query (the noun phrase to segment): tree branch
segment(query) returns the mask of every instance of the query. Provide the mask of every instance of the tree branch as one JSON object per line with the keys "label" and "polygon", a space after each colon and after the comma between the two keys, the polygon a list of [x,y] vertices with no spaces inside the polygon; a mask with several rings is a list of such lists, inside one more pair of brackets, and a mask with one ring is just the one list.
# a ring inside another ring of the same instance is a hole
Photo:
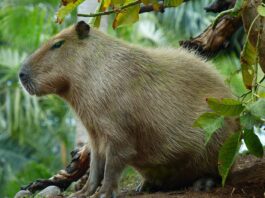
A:
{"label": "tree branch", "polygon": [[[77,14],[77,16],[84,17],[95,17],[99,16],[112,14],[114,13],[118,13],[127,8],[141,3],[141,2],[142,1],[139,0],[135,1],[120,7],[120,8],[115,9],[107,11],[95,13],[85,14],[79,13],[81,14]],[[164,12],[165,8],[172,8],[175,6],[165,6],[163,5],[163,1],[159,1],[158,3],[159,5],[159,9],[157,10],[154,9],[153,5],[151,5],[141,6],[140,9],[139,14],[145,13],[148,12],[156,11],[157,12]],[[188,0],[184,0],[184,2],[190,1]]]}
{"label": "tree branch", "polygon": [[228,46],[228,41],[231,37],[242,25],[242,21],[241,16],[237,17],[234,17],[226,16],[221,19],[213,30],[212,25],[207,28],[203,33],[196,37],[189,40],[184,41],[180,41],[180,45],[185,48],[196,50],[196,52],[197,52],[203,56],[207,56],[208,57],[213,55],[219,51],[220,49],[225,48]]}

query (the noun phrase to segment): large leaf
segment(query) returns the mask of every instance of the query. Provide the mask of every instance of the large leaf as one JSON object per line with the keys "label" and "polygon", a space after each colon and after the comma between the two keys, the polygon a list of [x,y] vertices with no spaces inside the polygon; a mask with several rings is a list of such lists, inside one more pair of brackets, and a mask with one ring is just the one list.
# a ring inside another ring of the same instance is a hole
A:
{"label": "large leaf", "polygon": [[261,158],[263,157],[263,147],[261,142],[260,141],[259,137],[255,134],[253,129],[251,130],[249,130],[245,129],[244,132],[243,138],[249,152],[254,155]]}
{"label": "large leaf", "polygon": [[229,98],[219,100],[214,98],[209,98],[208,97],[207,102],[210,108],[218,114],[220,115],[227,116],[237,116],[243,111],[244,107],[242,103],[233,99],[227,99]]}
{"label": "large leaf", "polygon": [[254,76],[254,65],[256,61],[256,57],[257,53],[255,48],[251,45],[251,43],[247,41],[245,44],[243,52],[242,51],[240,59],[242,72],[243,81],[246,87],[246,88],[251,89],[252,87],[252,83]]}
{"label": "large leaf", "polygon": [[241,145],[241,132],[237,132],[233,134],[225,141],[219,152],[218,163],[218,168],[219,172],[222,177],[222,185],[224,186],[226,179],[231,168],[235,160],[237,154]]}
{"label": "large leaf", "polygon": [[59,23],[62,23],[63,19],[64,21],[65,16],[69,14],[71,12],[80,4],[85,0],[64,0],[62,4],[57,13],[57,20],[55,20]]}
{"label": "large leaf", "polygon": [[169,7],[176,7],[183,3],[185,1],[183,0],[164,0],[164,6]]}
{"label": "large leaf", "polygon": [[195,122],[193,126],[196,127],[202,128],[205,132],[205,135],[206,145],[215,131],[223,126],[224,122],[224,117],[219,115],[215,113],[212,113],[209,112],[202,114]]}
{"label": "large leaf", "polygon": [[[121,26],[132,24],[139,20],[139,16],[140,4],[136,4],[138,5],[131,6],[127,8],[116,14],[115,18],[112,25],[114,29]],[[127,2],[127,4],[129,3],[131,2]]]}
{"label": "large leaf", "polygon": [[247,108],[251,113],[253,115],[259,118],[264,119],[265,119],[265,99],[261,99],[263,98],[260,99],[257,101],[253,103],[249,106]]}

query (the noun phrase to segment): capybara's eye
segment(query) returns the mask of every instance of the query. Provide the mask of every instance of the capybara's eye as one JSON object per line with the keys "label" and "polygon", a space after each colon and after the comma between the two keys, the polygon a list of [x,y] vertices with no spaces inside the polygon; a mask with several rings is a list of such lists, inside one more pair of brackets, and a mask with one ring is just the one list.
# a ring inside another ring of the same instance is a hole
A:
{"label": "capybara's eye", "polygon": [[63,40],[57,42],[50,48],[53,49],[60,48],[65,41]]}

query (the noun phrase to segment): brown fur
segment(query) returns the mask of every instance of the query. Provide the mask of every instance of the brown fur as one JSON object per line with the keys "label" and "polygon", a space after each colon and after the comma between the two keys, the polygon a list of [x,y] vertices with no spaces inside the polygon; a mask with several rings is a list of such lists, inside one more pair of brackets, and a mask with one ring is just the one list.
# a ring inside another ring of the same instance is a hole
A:
{"label": "brown fur", "polygon": [[[230,132],[227,125],[215,135],[207,146],[205,146],[203,130],[191,127],[199,115],[209,110],[206,101],[207,97],[223,98],[232,96],[229,90],[224,84],[222,79],[211,65],[190,52],[183,49],[150,49],[129,45],[119,40],[110,37],[92,28],[87,38],[81,39],[76,32],[76,27],[72,26],[52,38],[25,61],[22,70],[31,74],[31,80],[29,84],[23,83],[25,87],[30,93],[38,95],[53,94],[58,94],[70,104],[88,130],[91,147],[91,171],[89,180],[85,188],[82,192],[90,195],[94,193],[102,178],[103,184],[99,194],[104,194],[108,197],[116,189],[119,176],[126,165],[131,165],[144,176],[145,183],[165,189],[170,189],[189,184],[198,178],[205,176],[217,176],[217,161],[218,149]],[[50,50],[51,46],[58,40],[65,40],[64,44],[58,49]],[[228,126],[233,131],[233,123]]]}

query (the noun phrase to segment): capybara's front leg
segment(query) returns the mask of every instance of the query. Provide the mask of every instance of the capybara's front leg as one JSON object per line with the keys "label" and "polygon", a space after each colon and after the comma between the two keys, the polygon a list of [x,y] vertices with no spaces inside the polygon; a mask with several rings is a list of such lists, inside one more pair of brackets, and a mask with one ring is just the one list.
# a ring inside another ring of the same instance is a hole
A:
{"label": "capybara's front leg", "polygon": [[118,186],[118,182],[121,174],[125,167],[126,163],[128,159],[128,155],[124,155],[120,152],[124,151],[123,148],[117,149],[117,147],[108,146],[106,152],[106,161],[105,166],[104,177],[102,186],[99,191],[99,192],[94,195],[93,198],[97,197],[98,198],[112,198],[116,197]]}

